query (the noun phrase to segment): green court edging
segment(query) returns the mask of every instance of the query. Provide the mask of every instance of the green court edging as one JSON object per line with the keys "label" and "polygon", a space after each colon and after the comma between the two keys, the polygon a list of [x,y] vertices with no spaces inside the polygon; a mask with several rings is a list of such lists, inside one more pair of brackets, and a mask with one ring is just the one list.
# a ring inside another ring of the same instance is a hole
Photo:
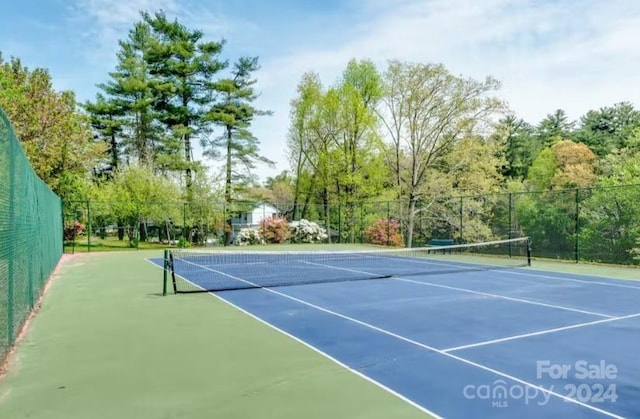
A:
{"label": "green court edging", "polygon": [[633,280],[640,280],[640,268],[632,266],[608,265],[603,265],[587,263],[579,263],[564,261],[554,261],[542,259],[543,260],[533,260],[530,269],[562,273],[574,274],[590,276],[594,276],[612,279]]}
{"label": "green court edging", "polygon": [[160,297],[162,271],[143,260],[147,257],[162,257],[161,251],[138,251],[73,256],[61,270],[61,277],[54,282],[28,332],[10,360],[8,374],[0,380],[0,418],[249,418],[308,419],[321,418],[425,418],[423,412],[308,348],[219,300],[206,294]]}

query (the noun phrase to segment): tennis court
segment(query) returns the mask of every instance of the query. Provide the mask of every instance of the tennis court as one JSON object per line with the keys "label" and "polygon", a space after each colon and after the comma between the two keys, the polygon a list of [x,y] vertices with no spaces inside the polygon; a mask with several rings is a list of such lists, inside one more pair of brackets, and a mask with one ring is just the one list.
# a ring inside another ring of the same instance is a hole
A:
{"label": "tennis court", "polygon": [[[299,341],[431,415],[446,417],[633,417],[640,413],[640,368],[636,354],[640,352],[639,283],[594,276],[541,271],[526,267],[528,261],[523,243],[515,241],[500,244],[510,257],[500,259],[495,251],[423,252],[417,250],[344,252],[225,252],[177,250],[171,254],[175,292],[211,291],[212,295]],[[161,266],[166,262],[157,257],[151,261]]]}

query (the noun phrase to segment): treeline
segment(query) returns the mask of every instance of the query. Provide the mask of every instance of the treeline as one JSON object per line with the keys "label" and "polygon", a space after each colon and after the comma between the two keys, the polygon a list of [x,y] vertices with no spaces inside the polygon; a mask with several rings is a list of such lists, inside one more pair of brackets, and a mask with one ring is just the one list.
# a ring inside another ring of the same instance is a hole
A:
{"label": "treeline", "polygon": [[[168,217],[165,211],[140,212],[146,202],[207,203],[224,208],[224,242],[231,241],[234,202],[270,202],[289,218],[320,221],[331,230],[339,221],[340,241],[357,241],[362,229],[382,211],[367,210],[379,202],[393,202],[393,217],[400,221],[406,246],[412,245],[417,231],[425,237],[424,222],[468,242],[500,237],[492,225],[500,214],[495,205],[503,194],[640,184],[640,112],[630,103],[609,104],[571,121],[562,110],[553,111],[536,124],[518,117],[499,96],[499,81],[489,77],[481,81],[456,75],[440,64],[391,61],[381,69],[368,59],[350,61],[336,82],[325,86],[319,73],[310,71],[302,76],[292,101],[286,146],[290,168],[260,185],[251,173],[257,164],[272,164],[260,154],[258,139],[250,131],[254,118],[270,113],[256,108],[258,58],[245,56],[230,64],[223,56],[225,41],[206,41],[204,34],[160,13],[143,13],[119,45],[116,67],[106,75],[94,100],[78,105],[72,92],[58,92],[53,89],[46,69],[29,70],[18,59],[0,60],[0,104],[10,117],[36,172],[66,201],[127,202],[131,205],[113,206],[119,224],[135,225],[134,217]],[[534,228],[561,231],[567,243],[580,237],[596,242],[599,232],[628,256],[640,236],[639,189],[621,187],[614,196],[583,192],[571,205],[550,198],[523,202],[514,217]],[[193,150],[199,144],[204,156],[219,162],[220,172],[213,175]],[[466,196],[464,206],[454,208],[452,197]],[[199,211],[197,217],[208,217],[207,211]]]}
{"label": "treeline", "polygon": [[[78,107],[71,92],[54,92],[48,71],[40,69],[30,72],[17,58],[2,64],[1,79],[9,88],[0,90],[0,103],[10,116],[38,174],[65,200],[102,200],[117,199],[134,201],[158,199],[157,194],[147,196],[129,191],[134,178],[156,177],[158,189],[166,192],[165,200],[203,200],[215,193],[212,180],[201,160],[194,157],[194,146],[199,143],[205,156],[224,162],[222,199],[228,204],[254,182],[251,171],[257,163],[273,164],[260,154],[257,139],[249,129],[254,118],[270,112],[254,108],[253,102],[257,96],[255,73],[259,68],[258,57],[242,57],[232,64],[222,57],[225,41],[206,41],[202,31],[188,28],[176,20],[170,21],[164,13],[141,12],[141,20],[133,25],[126,39],[120,41],[116,67],[98,87],[96,98]],[[137,176],[126,175],[130,167],[136,170]],[[175,187],[167,188],[166,179]]]}
{"label": "treeline", "polygon": [[[553,191],[635,184],[640,183],[640,113],[629,103],[620,103],[590,111],[576,121],[571,121],[562,109],[554,111],[537,124],[531,124],[516,116],[498,96],[499,83],[495,79],[476,80],[456,76],[441,65],[391,61],[383,71],[367,60],[352,60],[336,83],[324,87],[318,73],[308,72],[298,84],[297,96],[292,100],[288,145],[291,167],[290,176],[280,175],[279,189],[288,184],[294,214],[333,222],[331,208],[340,203],[347,237],[353,240],[357,230],[363,203],[385,200],[399,201],[402,208],[393,213],[403,223],[406,245],[411,247],[417,217],[431,219],[431,230],[444,223],[449,235],[462,238],[463,225],[467,242],[497,238],[490,224],[495,222],[497,201],[504,200],[504,194],[529,191]],[[594,228],[607,232],[611,251],[622,253],[617,259],[628,259],[640,235],[639,211],[640,194],[640,188],[618,189],[611,205],[597,207],[590,203],[604,200],[585,191],[581,197],[564,200],[538,194],[519,201],[521,206],[510,215],[529,227],[525,234],[540,235],[538,245],[558,246],[558,242],[545,232],[556,229],[566,248],[573,250],[580,237],[590,235],[589,247],[599,240]],[[450,197],[464,197],[466,205],[452,207]],[[581,214],[576,207],[576,201],[584,206]]]}

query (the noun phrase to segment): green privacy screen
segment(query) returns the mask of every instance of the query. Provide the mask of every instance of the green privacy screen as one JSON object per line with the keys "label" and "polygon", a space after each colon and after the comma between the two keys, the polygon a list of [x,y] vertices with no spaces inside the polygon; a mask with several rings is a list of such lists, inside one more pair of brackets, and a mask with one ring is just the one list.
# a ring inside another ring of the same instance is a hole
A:
{"label": "green privacy screen", "polygon": [[62,228],[61,201],[35,173],[29,163],[5,113],[0,108],[0,361],[4,358],[38,298],[46,281],[62,255]]}

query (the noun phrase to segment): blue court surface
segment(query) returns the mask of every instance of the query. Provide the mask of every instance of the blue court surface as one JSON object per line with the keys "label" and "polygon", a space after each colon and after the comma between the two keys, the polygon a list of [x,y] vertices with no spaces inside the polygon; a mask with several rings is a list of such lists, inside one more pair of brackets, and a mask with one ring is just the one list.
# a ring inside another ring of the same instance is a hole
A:
{"label": "blue court surface", "polygon": [[[640,417],[640,282],[539,271],[526,268],[441,270],[430,274],[402,275],[402,268],[411,261],[396,261],[399,275],[382,279],[352,280],[219,291],[212,294],[261,321],[287,334],[433,416],[453,418],[458,417]],[[194,286],[208,288],[215,279],[255,283],[250,272],[261,272],[257,277],[277,277],[283,267],[273,268],[266,258],[252,267],[240,264],[216,264],[194,258],[179,276]],[[376,269],[373,261],[365,257],[333,266],[325,262],[305,266],[310,275],[319,275],[322,269],[328,277],[339,270],[342,274],[369,272]],[[296,275],[307,275],[295,265],[295,259],[288,262]]]}

